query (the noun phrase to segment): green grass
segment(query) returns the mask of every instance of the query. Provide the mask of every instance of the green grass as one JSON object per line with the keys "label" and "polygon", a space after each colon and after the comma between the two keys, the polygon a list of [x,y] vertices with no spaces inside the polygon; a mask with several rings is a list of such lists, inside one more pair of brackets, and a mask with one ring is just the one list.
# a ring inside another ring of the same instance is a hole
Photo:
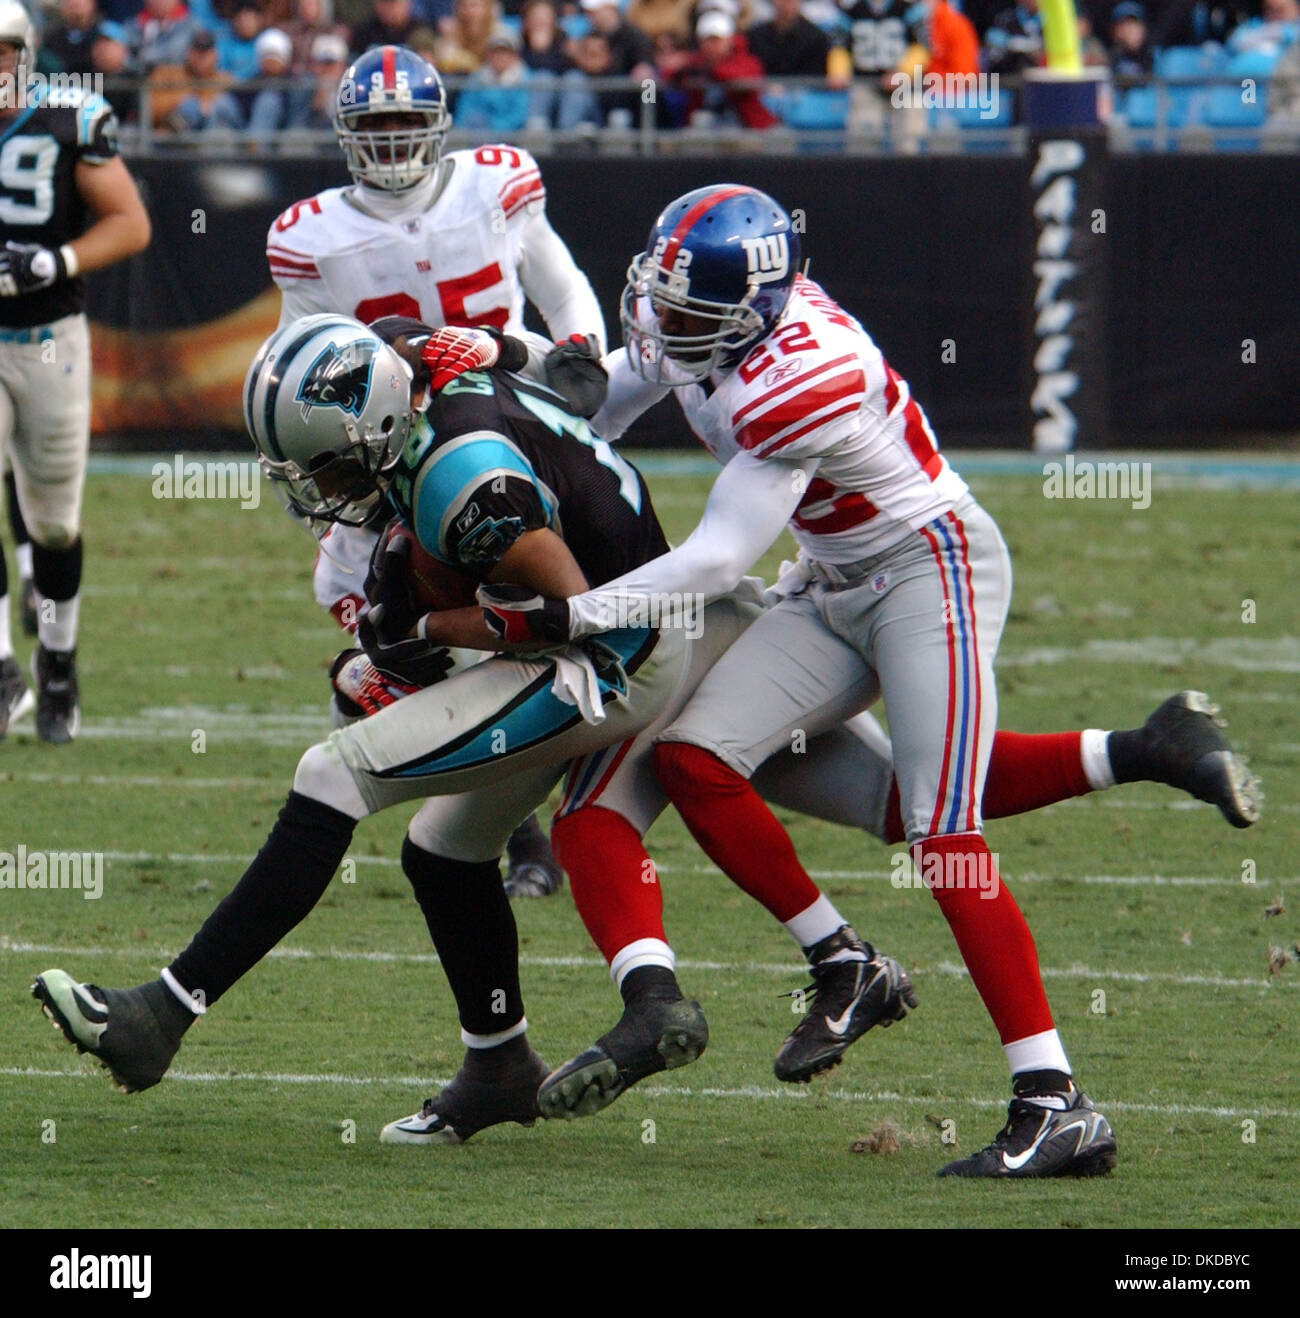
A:
{"label": "green grass", "polygon": [[[651,833],[684,985],[705,1004],[713,1040],[698,1064],[646,1083],[591,1121],[491,1130],[460,1150],[380,1147],[379,1126],[412,1110],[460,1061],[453,1008],[396,858],[408,811],[391,811],[358,829],[356,883],[335,883],[310,919],[189,1033],[172,1077],[146,1094],[125,1098],[52,1032],[27,994],[32,974],[56,964],[89,981],[126,985],[154,975],[237,879],[274,819],[298,756],[324,726],[325,668],[339,638],[307,591],[312,547],[276,508],[152,501],[147,474],[90,480],[81,669],[87,734],[71,749],[50,749],[17,732],[0,748],[0,847],[109,851],[103,898],[0,889],[0,1206],[5,1224],[284,1226],[464,1225],[1271,1225],[1294,1222],[1300,1110],[1294,1084],[1300,1016],[1300,964],[1267,975],[1268,947],[1300,940],[1300,896],[1276,919],[1264,907],[1297,886],[1297,549],[1293,493],[1157,486],[1153,507],[1044,501],[1039,479],[1006,475],[974,482],[1011,547],[1018,581],[999,665],[1000,726],[1024,730],[1134,725],[1169,691],[1202,686],[1220,700],[1269,790],[1270,812],[1251,832],[1231,831],[1214,811],[1156,787],[1130,787],[987,826],[989,841],[1034,930],[1053,1008],[1079,1077],[1116,1125],[1122,1162],[1104,1182],[999,1185],[937,1183],[933,1171],[953,1153],[939,1132],[951,1120],[960,1153],[984,1143],[1000,1125],[1007,1078],[997,1040],[929,894],[889,886],[889,851],[868,838],[789,816],[799,853],[858,928],[907,961],[922,1003],[905,1023],[856,1044],[841,1069],[806,1089],[779,1086],[770,1061],[793,1020],[784,992],[803,984],[795,950],[773,922],[705,863],[674,816]],[[532,1039],[553,1064],[585,1046],[615,1019],[618,999],[566,896],[517,906]],[[708,487],[705,477],[657,477],[651,483],[670,536],[690,530]],[[898,1127],[896,1153],[853,1152],[884,1121]],[[1255,860],[1258,883],[1240,883],[1243,859]],[[1141,883],[1087,882],[1088,876],[1138,876]],[[1256,623],[1241,622],[1244,599],[1256,601]],[[1156,885],[1154,875],[1213,881]]]}

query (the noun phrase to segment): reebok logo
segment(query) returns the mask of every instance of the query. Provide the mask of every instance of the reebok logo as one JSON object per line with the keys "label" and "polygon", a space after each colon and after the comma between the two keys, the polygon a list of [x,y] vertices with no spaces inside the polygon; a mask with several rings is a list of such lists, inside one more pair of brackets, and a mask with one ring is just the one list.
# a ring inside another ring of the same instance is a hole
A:
{"label": "reebok logo", "polygon": [[73,1248],[68,1255],[56,1255],[51,1258],[51,1289],[100,1289],[131,1290],[133,1298],[148,1298],[151,1293],[151,1255],[81,1255],[79,1249]]}

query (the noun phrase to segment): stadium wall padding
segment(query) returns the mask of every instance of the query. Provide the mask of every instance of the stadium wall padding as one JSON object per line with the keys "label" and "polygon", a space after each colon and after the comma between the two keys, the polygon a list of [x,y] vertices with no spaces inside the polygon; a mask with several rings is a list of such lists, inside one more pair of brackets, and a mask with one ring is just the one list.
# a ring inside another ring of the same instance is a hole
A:
{"label": "stadium wall padding", "polygon": [[[543,159],[549,215],[596,286],[613,343],[617,341],[617,304],[628,260],[643,244],[657,205],[695,186],[725,180],[754,184],[777,195],[801,224],[812,275],[863,322],[928,411],[942,442],[1028,449],[1031,421],[1024,390],[1032,344],[1032,294],[1024,259],[1032,240],[1024,158],[1001,156],[878,158],[811,153],[790,159],[748,155],[727,158],[567,156]],[[1238,442],[1259,434],[1300,431],[1295,365],[1300,356],[1300,229],[1300,157],[1239,153],[1201,156],[1110,156],[1107,167],[1109,431],[1113,443],[1141,446]],[[291,202],[347,180],[340,161],[136,158],[130,162],[154,218],[154,240],[147,254],[91,278],[95,432],[140,447],[242,443],[239,390],[247,362],[278,316],[278,297],[265,270],[264,239],[271,220]],[[691,444],[675,408],[661,405],[632,437],[656,445]]]}

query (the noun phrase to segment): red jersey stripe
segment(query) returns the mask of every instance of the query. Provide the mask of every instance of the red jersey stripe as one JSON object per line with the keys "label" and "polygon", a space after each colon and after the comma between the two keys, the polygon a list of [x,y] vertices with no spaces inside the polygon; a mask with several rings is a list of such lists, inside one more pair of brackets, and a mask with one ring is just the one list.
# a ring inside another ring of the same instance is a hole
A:
{"label": "red jersey stripe", "polygon": [[796,512],[793,521],[802,529],[813,534],[829,534],[847,530],[871,520],[880,511],[860,492],[852,492],[837,499],[827,513],[811,517]]}
{"label": "red jersey stripe", "polygon": [[748,422],[738,433],[737,441],[743,449],[752,449],[773,441],[792,425],[811,417],[820,410],[836,404],[846,403],[852,398],[856,408],[865,395],[865,377],[859,368],[816,383],[814,387],[779,403],[763,415]]}
{"label": "red jersey stripe", "polygon": [[761,458],[771,457],[775,452],[809,432],[841,416],[850,414],[858,410],[861,400],[859,398],[831,412],[818,417],[774,443],[757,455]]}
{"label": "red jersey stripe", "polygon": [[827,372],[845,365],[855,359],[855,354],[846,354],[778,385],[766,393],[748,403],[737,411],[732,420],[733,427],[738,425],[747,414],[773,399],[795,388],[805,388],[810,381]]}

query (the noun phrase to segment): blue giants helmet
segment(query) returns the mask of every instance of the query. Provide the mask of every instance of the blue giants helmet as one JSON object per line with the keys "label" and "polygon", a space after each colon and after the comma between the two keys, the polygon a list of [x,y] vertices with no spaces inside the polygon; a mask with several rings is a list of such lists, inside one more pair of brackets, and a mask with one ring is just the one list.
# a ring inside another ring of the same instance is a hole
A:
{"label": "blue giants helmet", "polygon": [[[406,47],[387,45],[369,49],[344,72],[337,91],[334,124],[350,172],[356,180],[387,191],[399,192],[419,184],[436,168],[451,121],[445,89],[434,66]],[[378,115],[403,115],[402,127],[375,128],[369,122]]]}
{"label": "blue giants helmet", "polygon": [[[632,260],[620,306],[620,317],[630,362],[647,380],[676,387],[706,378],[714,370],[736,364],[752,344],[771,330],[786,308],[801,261],[801,243],[788,214],[773,198],[754,188],[736,185],[716,185],[691,191],[669,204],[654,223],[645,252]],[[691,333],[664,333],[659,314],[667,306],[704,322]]]}

